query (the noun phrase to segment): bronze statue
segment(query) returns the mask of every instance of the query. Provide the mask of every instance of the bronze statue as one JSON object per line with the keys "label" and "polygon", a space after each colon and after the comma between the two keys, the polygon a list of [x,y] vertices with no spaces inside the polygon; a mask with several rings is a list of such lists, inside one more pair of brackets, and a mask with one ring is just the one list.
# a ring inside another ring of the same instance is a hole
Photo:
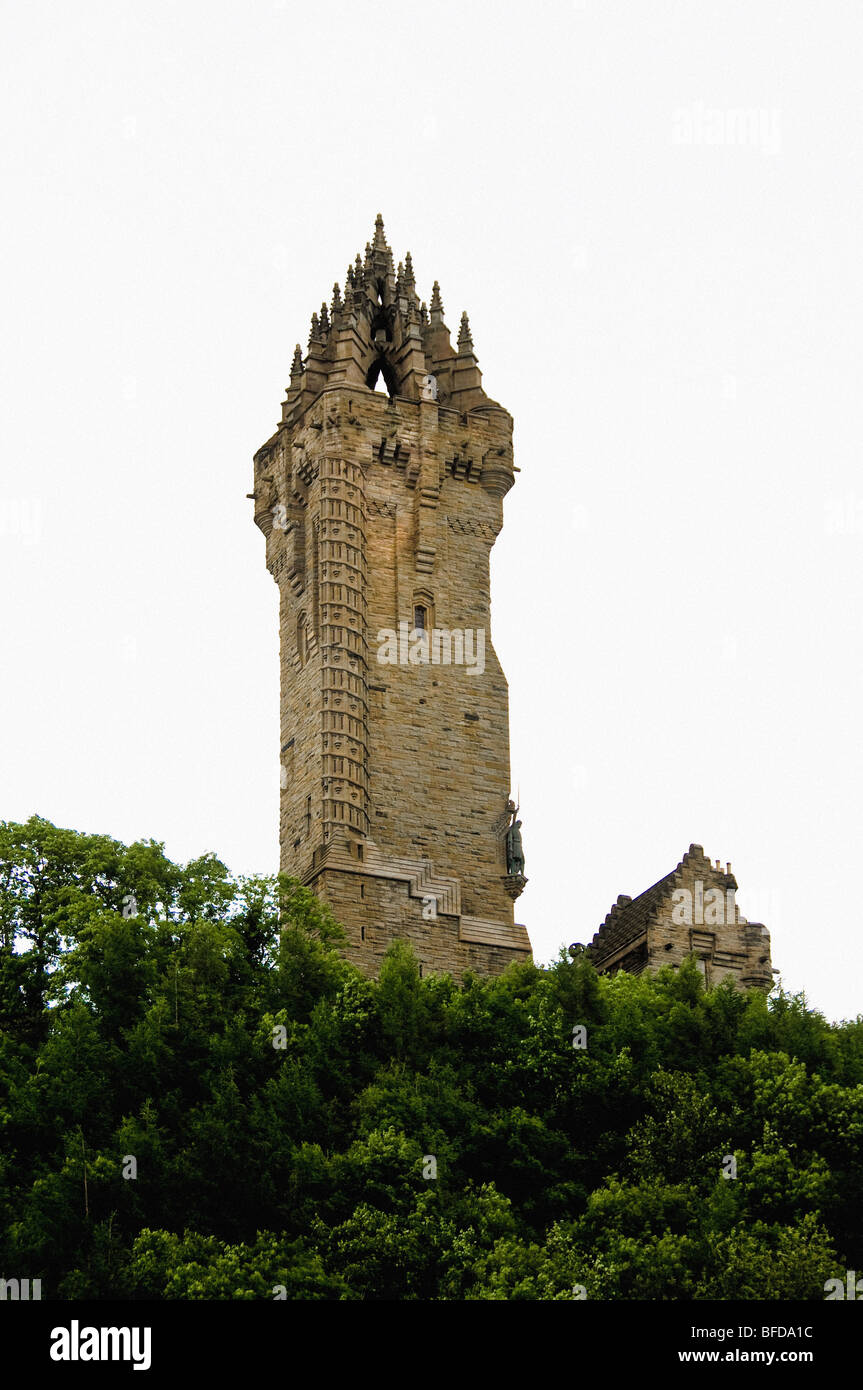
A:
{"label": "bronze statue", "polygon": [[506,838],[507,871],[508,875],[524,875],[524,855],[520,828],[522,824],[521,820],[514,820],[507,831]]}

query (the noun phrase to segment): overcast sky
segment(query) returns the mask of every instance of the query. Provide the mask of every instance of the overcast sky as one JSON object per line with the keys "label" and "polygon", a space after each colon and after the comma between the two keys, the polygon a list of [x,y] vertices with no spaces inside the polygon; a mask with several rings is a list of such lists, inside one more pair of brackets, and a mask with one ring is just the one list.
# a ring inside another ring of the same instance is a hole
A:
{"label": "overcast sky", "polygon": [[3,652],[0,819],[40,815],[78,830],[157,839],[180,861],[213,849],[237,873],[276,871],[279,774],[277,594],[251,514],[252,455],[277,424],[293,347],[382,214],[397,261],[410,248],[422,298],[438,278],[451,330],[466,307],[487,391],[514,414],[517,477],[492,561],[492,636],[510,683],[513,791],[520,790],[528,886],[516,907],[541,961],[594,933],[619,892],[636,895],[672,869],[693,840],[736,872],[740,911],[768,925],[783,983],[835,1018],[863,1012],[860,904],[863,485],[861,478],[861,9],[859,3],[673,2],[299,4],[288,1],[31,4],[2,5],[0,534]]}

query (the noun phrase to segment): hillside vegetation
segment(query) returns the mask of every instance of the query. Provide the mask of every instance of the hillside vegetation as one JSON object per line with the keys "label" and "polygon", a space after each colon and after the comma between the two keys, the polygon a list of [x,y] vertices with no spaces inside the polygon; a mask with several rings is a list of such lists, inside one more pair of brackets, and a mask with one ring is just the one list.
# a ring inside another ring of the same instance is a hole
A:
{"label": "hillside vegetation", "polygon": [[[694,963],[654,977],[599,978],[586,960],[562,955],[549,969],[518,965],[496,980],[422,977],[407,947],[394,945],[371,982],[340,957],[341,929],[314,896],[290,879],[234,878],[214,855],[175,866],[155,841],[130,845],[61,829],[35,818],[0,830],[0,1275],[42,1280],[42,1297],[168,1299],[571,1299],[583,1289],[589,1299],[823,1299],[825,1281],[863,1267],[863,1020],[831,1026],[800,997],[747,995],[724,986],[705,993]],[[584,1024],[586,1047],[573,1047],[573,1026]]]}

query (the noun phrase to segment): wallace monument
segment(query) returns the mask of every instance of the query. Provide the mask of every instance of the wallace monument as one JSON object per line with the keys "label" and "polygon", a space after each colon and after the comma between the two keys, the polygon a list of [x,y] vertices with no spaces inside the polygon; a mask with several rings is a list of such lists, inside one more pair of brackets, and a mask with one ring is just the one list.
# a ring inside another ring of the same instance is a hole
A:
{"label": "wallace monument", "polygon": [[280,424],[254,457],[254,520],[266,536],[266,562],[280,592],[281,728],[280,869],[300,879],[328,902],[349,936],[347,956],[369,974],[377,974],[383,954],[395,937],[410,941],[424,972],[499,974],[511,960],[532,959],[527,930],[514,922],[514,903],[525,884],[523,847],[510,791],[508,687],[490,639],[490,551],[503,523],[503,498],[513,484],[512,417],[484,392],[466,313],[453,347],[437,282],[427,308],[417,295],[410,254],[396,267],[378,215],[374,237],[312,321],[307,356],[297,346]]}
{"label": "wallace monument", "polygon": [[[418,298],[410,253],[396,268],[379,214],[372,240],[312,319],[307,355],[297,345],[279,427],[254,457],[254,520],[266,537],[266,562],[280,595],[281,725],[280,864],[326,901],[348,933],[347,957],[373,976],[393,939],[410,941],[423,972],[498,974],[511,962],[533,959],[527,930],[514,921],[514,904],[527,882],[519,810],[511,798],[508,690],[490,635],[490,552],[503,523],[503,499],[514,483],[511,415],[484,391],[466,313],[453,346],[437,281],[427,305]],[[620,895],[586,950],[600,972],[653,970],[694,957],[708,986],[728,977],[741,986],[772,987],[768,929],[743,917],[735,903],[736,879],[694,843],[672,872],[634,899]]]}

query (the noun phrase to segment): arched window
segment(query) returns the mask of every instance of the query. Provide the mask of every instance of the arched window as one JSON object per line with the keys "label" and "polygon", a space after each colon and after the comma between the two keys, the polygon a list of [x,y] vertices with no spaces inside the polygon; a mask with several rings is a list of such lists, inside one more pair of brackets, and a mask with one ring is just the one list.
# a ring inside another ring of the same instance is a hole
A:
{"label": "arched window", "polygon": [[382,377],[385,393],[392,398],[397,394],[398,380],[392,365],[384,356],[380,355],[375,360],[369,369],[366,379],[367,386],[373,390],[382,388],[377,385],[379,377]]}
{"label": "arched window", "polygon": [[413,628],[430,634],[435,626],[434,597],[431,591],[424,588],[414,590],[412,606]]}

